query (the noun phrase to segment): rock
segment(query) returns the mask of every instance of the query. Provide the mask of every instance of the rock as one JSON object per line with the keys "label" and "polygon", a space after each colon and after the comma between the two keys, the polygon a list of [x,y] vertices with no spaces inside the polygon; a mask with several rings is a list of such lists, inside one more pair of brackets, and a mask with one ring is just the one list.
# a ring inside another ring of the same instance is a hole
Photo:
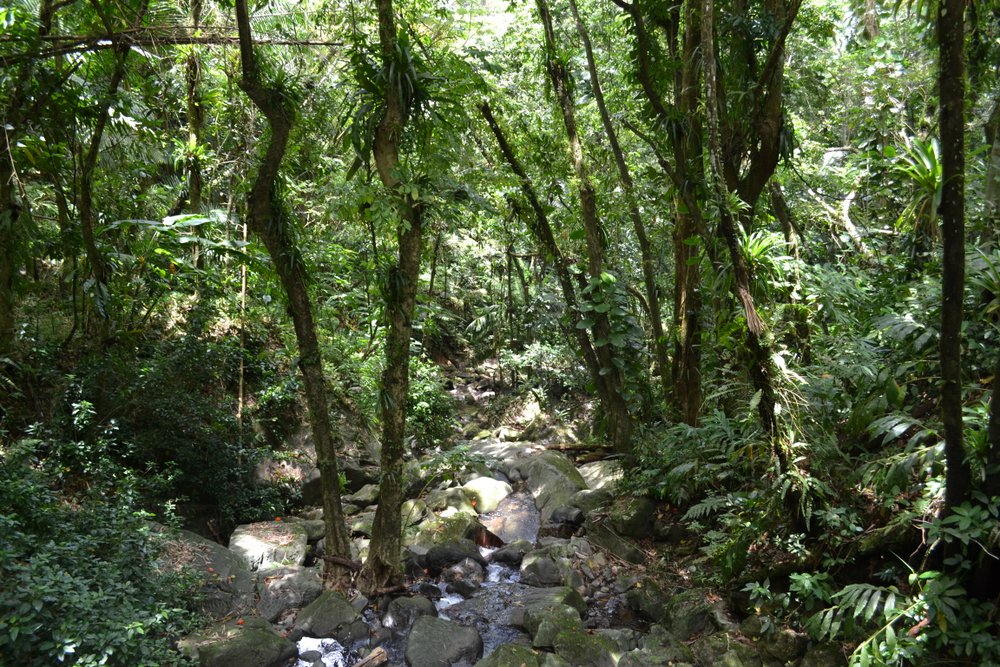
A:
{"label": "rock", "polygon": [[231,536],[229,548],[241,558],[248,569],[252,571],[276,565],[303,565],[307,554],[308,540],[306,529],[300,524],[273,521],[248,524],[238,526]]}
{"label": "rock", "polygon": [[347,493],[356,493],[368,484],[378,484],[378,473],[376,469],[368,468],[363,466],[358,462],[352,459],[340,458],[338,462],[339,471],[346,480],[346,487],[345,489]]}
{"label": "rock", "polygon": [[506,644],[500,646],[488,656],[475,664],[475,667],[540,667],[538,655],[528,647],[516,644]]}
{"label": "rock", "polygon": [[543,521],[547,521],[554,510],[567,504],[578,491],[587,488],[587,483],[568,457],[557,451],[547,450],[535,455],[526,461],[517,465],[518,472],[526,481],[526,486],[534,497]]}
{"label": "rock", "polygon": [[574,494],[570,500],[570,505],[578,508],[583,511],[585,515],[602,508],[608,507],[614,502],[614,496],[608,489],[583,489]]}
{"label": "rock", "polygon": [[429,616],[421,616],[414,623],[407,640],[405,652],[406,663],[410,667],[450,667],[455,663],[464,660],[471,664],[478,660],[483,651],[483,643],[479,634],[475,629],[467,628],[445,620]]}
{"label": "rock", "polygon": [[519,567],[523,559],[524,555],[532,550],[532,544],[525,540],[519,540],[500,548],[492,554],[491,561],[507,565],[513,567]]}
{"label": "rock", "polygon": [[544,654],[544,658],[541,663],[541,667],[573,667],[569,662],[553,653]]}
{"label": "rock", "polygon": [[375,484],[366,484],[360,489],[353,493],[342,497],[342,502],[351,503],[363,508],[375,504],[378,498],[378,493],[379,487]]}
{"label": "rock", "polygon": [[584,464],[579,467],[579,471],[586,482],[589,489],[594,490],[599,490],[610,489],[623,475],[620,465],[617,461],[607,459]]}
{"label": "rock", "polygon": [[394,598],[389,604],[382,620],[383,627],[399,632],[407,632],[419,616],[437,616],[438,612],[433,602],[425,597],[415,596]]}
{"label": "rock", "polygon": [[555,653],[575,667],[615,667],[620,653],[610,639],[600,635],[591,635],[581,629],[568,629],[560,632],[554,639],[553,646]]}
{"label": "rock", "polygon": [[641,633],[636,630],[628,628],[608,628],[606,629],[598,629],[595,633],[610,640],[618,651],[618,656],[638,648],[642,637]]}
{"label": "rock", "polygon": [[475,514],[453,511],[449,514],[444,512],[437,516],[432,515],[420,523],[415,533],[404,538],[404,543],[410,545],[421,545],[429,547],[465,537],[471,527],[480,524]]}
{"label": "rock", "polygon": [[359,536],[371,537],[374,523],[375,511],[361,513],[347,519],[348,529],[353,536]]}
{"label": "rock", "polygon": [[582,629],[581,617],[579,611],[567,604],[534,604],[525,607],[520,625],[532,638],[532,647],[542,649],[549,649],[553,648],[555,638],[561,631],[569,629]]}
{"label": "rock", "polygon": [[305,568],[298,566],[269,570],[258,577],[257,587],[258,599],[257,607],[261,616],[271,622],[277,620],[282,613],[288,609],[302,607],[311,603],[322,593],[323,589],[321,574],[319,568]]}
{"label": "rock", "polygon": [[351,604],[339,592],[325,591],[314,601],[299,612],[290,636],[297,639],[305,635],[315,637],[333,637],[343,645],[348,646],[356,639],[360,638],[358,623],[360,616]]}
{"label": "rock", "polygon": [[497,509],[501,501],[513,492],[511,485],[506,482],[487,477],[477,477],[464,484],[462,489],[477,512],[481,514],[491,512]]}
{"label": "rock", "polygon": [[465,597],[470,597],[472,593],[479,589],[485,578],[485,572],[483,566],[478,562],[470,558],[466,558],[442,571],[442,579],[448,583],[448,590],[459,594]]}
{"label": "rock", "polygon": [[427,506],[425,502],[419,499],[409,499],[402,504],[401,511],[401,523],[404,527],[417,524],[422,520],[427,511]]}
{"label": "rock", "polygon": [[845,667],[848,663],[840,647],[834,644],[821,644],[809,648],[800,663],[800,667]]}
{"label": "rock", "polygon": [[804,654],[808,640],[805,634],[796,632],[788,628],[781,628],[767,637],[766,641],[761,641],[760,646],[764,654],[782,663],[793,662]]}
{"label": "rock", "polygon": [[464,513],[476,517],[478,513],[470,498],[461,487],[437,488],[425,495],[425,499],[428,508],[443,515],[450,515],[456,512]]}
{"label": "rock", "polygon": [[721,633],[702,637],[694,641],[691,647],[694,654],[702,665],[714,667],[763,667],[763,661],[754,647],[740,642],[726,634]]}
{"label": "rock", "polygon": [[587,611],[587,604],[579,592],[572,588],[563,586],[565,587],[559,587],[540,589],[532,589],[523,593],[523,602],[526,607],[537,604],[550,605],[564,604],[572,607],[578,611],[581,615]]}
{"label": "rock", "polygon": [[302,501],[304,505],[311,506],[323,506],[321,473],[318,468],[313,468],[308,474],[301,490]]}
{"label": "rock", "polygon": [[667,596],[657,583],[652,579],[644,577],[625,593],[626,604],[645,619],[650,622],[657,623],[662,620],[666,612],[666,600]]}
{"label": "rock", "polygon": [[580,508],[571,505],[569,506],[561,506],[554,509],[550,516],[550,521],[554,523],[563,523],[578,526],[582,525],[585,519],[585,514]]}
{"label": "rock", "polygon": [[667,598],[664,613],[660,621],[664,628],[681,641],[687,640],[696,635],[708,633],[723,629],[717,608],[706,599],[706,592],[702,590],[689,590]]}
{"label": "rock", "polygon": [[306,532],[308,542],[313,543],[325,537],[325,522],[321,519],[315,519],[311,520],[304,520],[296,522],[304,528]]}
{"label": "rock", "polygon": [[611,514],[611,526],[620,535],[640,539],[653,537],[657,520],[656,515],[656,505],[650,499],[643,497],[628,498],[623,504],[615,507]]}
{"label": "rock", "polygon": [[197,575],[202,582],[196,602],[199,611],[216,620],[232,616],[241,616],[250,613],[254,603],[254,579],[244,562],[237,554],[217,543],[185,530],[179,530],[174,537],[166,541],[160,560],[161,567],[182,568]]}
{"label": "rock", "polygon": [[266,622],[253,623],[249,621],[243,626],[229,625],[221,634],[197,646],[197,657],[202,667],[282,667],[298,654],[295,644],[273,632]]}
{"label": "rock", "polygon": [[574,568],[571,560],[563,555],[558,549],[545,548],[534,551],[525,555],[522,561],[520,569],[522,583],[532,586],[552,586],[567,585],[577,588],[582,581]]}
{"label": "rock", "polygon": [[694,662],[694,656],[689,646],[679,640],[660,625],[653,625],[645,636],[640,639],[640,648],[647,655],[655,657],[656,661],[665,660],[672,662]]}
{"label": "rock", "polygon": [[644,563],[646,559],[645,553],[632,543],[620,536],[601,522],[589,517],[584,524],[588,540],[593,544],[605,549],[615,556],[634,564]]}
{"label": "rock", "polygon": [[431,576],[438,576],[442,570],[463,560],[469,558],[484,566],[486,565],[485,559],[481,555],[477,546],[471,540],[460,538],[432,547],[423,558],[424,566]]}

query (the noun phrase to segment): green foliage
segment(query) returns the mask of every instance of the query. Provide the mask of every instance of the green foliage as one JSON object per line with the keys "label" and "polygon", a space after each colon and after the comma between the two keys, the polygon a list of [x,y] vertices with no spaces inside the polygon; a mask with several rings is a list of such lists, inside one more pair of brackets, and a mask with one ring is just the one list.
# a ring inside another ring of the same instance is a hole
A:
{"label": "green foliage", "polygon": [[407,431],[421,449],[428,449],[446,443],[451,437],[456,426],[454,398],[444,389],[444,379],[439,368],[431,362],[427,361],[420,357],[413,357],[410,362],[410,386],[408,402]]}
{"label": "green foliage", "polygon": [[[187,664],[171,647],[172,640],[189,627],[184,598],[191,596],[190,583],[175,575],[161,573],[156,564],[159,553],[159,537],[152,532],[149,516],[138,508],[134,477],[125,469],[104,467],[100,478],[90,478],[90,486],[70,494],[58,443],[23,441],[0,452],[0,540],[0,654],[12,664],[43,667],[60,664],[88,667],[100,665],[148,666]],[[46,458],[46,449],[57,454]]]}

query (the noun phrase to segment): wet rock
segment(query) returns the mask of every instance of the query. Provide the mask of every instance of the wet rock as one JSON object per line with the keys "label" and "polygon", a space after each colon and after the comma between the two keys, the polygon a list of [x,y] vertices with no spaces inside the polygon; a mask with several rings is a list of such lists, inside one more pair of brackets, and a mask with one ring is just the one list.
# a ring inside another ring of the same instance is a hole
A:
{"label": "wet rock", "polygon": [[197,646],[195,653],[202,667],[281,667],[297,654],[296,646],[290,641],[276,634],[263,619],[248,619],[244,626],[230,625],[220,632],[215,630],[212,638],[204,641]]}
{"label": "wet rock", "polygon": [[442,571],[442,578],[448,585],[448,590],[459,594],[465,597],[470,597],[481,585],[485,578],[485,572],[483,566],[478,562],[470,558],[466,558],[459,562],[450,566]]}
{"label": "wet rock", "polygon": [[463,485],[462,489],[473,505],[479,513],[487,513],[496,510],[502,500],[513,492],[511,485],[506,482],[487,477],[477,477]]}
{"label": "wet rock", "polygon": [[409,667],[447,667],[464,660],[471,664],[477,661],[483,651],[483,642],[478,632],[471,628],[467,628],[439,618],[428,616],[421,616],[414,623],[408,638],[405,653],[406,662]]}
{"label": "wet rock", "polygon": [[442,570],[463,560],[469,558],[484,566],[486,562],[475,543],[465,538],[460,538],[432,547],[423,558],[424,566],[431,576],[438,576]]}
{"label": "wet rock", "polygon": [[532,551],[532,544],[525,540],[518,540],[499,549],[492,554],[491,561],[513,567],[519,567],[526,553]]}
{"label": "wet rock", "polygon": [[845,667],[848,662],[839,646],[832,644],[821,644],[810,648],[803,657],[799,667]]}
{"label": "wet rock", "polygon": [[401,597],[393,599],[389,604],[385,615],[382,620],[383,627],[399,632],[408,631],[419,616],[437,616],[438,612],[433,602],[425,597],[416,596],[414,597]]}
{"label": "wet rock", "polygon": [[611,526],[620,535],[640,539],[651,537],[655,531],[657,506],[651,499],[643,497],[628,498],[623,504],[615,507],[611,514]]}
{"label": "wet rock", "polygon": [[362,508],[370,506],[377,502],[379,486],[375,484],[365,484],[362,488],[351,494],[346,495],[342,497],[342,502],[350,503]]}
{"label": "wet rock", "polygon": [[548,450],[537,454],[526,461],[517,465],[517,470],[526,481],[526,485],[534,497],[543,521],[548,520],[555,509],[568,504],[577,492],[588,487],[586,482],[569,458],[559,452]]}
{"label": "wet rock", "polygon": [[323,591],[323,585],[319,568],[287,567],[267,571],[258,577],[257,588],[258,601],[257,608],[261,616],[272,623],[286,610],[307,605],[314,601]]}
{"label": "wet rock", "polygon": [[501,646],[487,657],[476,663],[474,667],[540,667],[539,656],[530,648],[522,645],[512,644],[507,644]]}
{"label": "wet rock", "polygon": [[307,532],[301,524],[274,521],[249,524],[238,526],[231,536],[229,548],[241,558],[248,569],[252,571],[276,565],[304,565],[308,547]]}
{"label": "wet rock", "polygon": [[362,635],[358,625],[360,616],[351,604],[340,593],[333,591],[325,591],[312,603],[300,611],[290,635],[295,640],[303,636],[322,637],[332,637],[345,646]]}

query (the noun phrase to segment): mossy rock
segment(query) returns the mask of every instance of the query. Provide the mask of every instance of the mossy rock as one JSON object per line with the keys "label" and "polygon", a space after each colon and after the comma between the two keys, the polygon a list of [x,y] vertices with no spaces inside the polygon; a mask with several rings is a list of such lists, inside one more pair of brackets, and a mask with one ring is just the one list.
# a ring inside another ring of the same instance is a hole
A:
{"label": "mossy rock", "polygon": [[529,647],[516,644],[506,644],[499,647],[487,657],[476,663],[475,667],[540,667],[539,656]]}
{"label": "mossy rock", "polygon": [[615,667],[623,654],[611,639],[600,635],[592,635],[581,629],[567,629],[558,633],[554,639],[553,646],[555,653],[575,667]]}

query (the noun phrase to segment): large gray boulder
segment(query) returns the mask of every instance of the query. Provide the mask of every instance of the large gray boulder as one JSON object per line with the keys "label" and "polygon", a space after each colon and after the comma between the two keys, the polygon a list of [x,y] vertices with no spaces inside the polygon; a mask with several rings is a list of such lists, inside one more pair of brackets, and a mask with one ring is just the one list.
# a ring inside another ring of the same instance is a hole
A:
{"label": "large gray boulder", "polygon": [[657,505],[651,500],[641,496],[626,499],[611,511],[611,523],[614,530],[620,535],[633,538],[642,539],[655,537],[657,522]]}
{"label": "large gray boulder", "polygon": [[308,534],[306,528],[299,523],[273,521],[255,523],[238,526],[230,538],[229,548],[241,558],[248,569],[252,571],[277,565],[304,565],[308,547]]}
{"label": "large gray boulder", "polygon": [[476,511],[481,514],[491,512],[497,509],[501,501],[513,492],[511,485],[506,482],[488,477],[478,477],[465,483],[462,488],[463,492],[468,496]]}
{"label": "large gray boulder", "polygon": [[620,464],[614,460],[602,460],[584,464],[579,467],[579,471],[587,483],[588,489],[599,490],[610,489],[623,475]]}
{"label": "large gray boulder", "polygon": [[553,647],[556,654],[575,667],[615,667],[622,653],[611,639],[602,635],[590,634],[580,628],[564,629],[557,634],[553,642]]}
{"label": "large gray boulder", "polygon": [[420,596],[402,597],[394,598],[389,604],[382,620],[383,627],[399,632],[407,632],[419,616],[437,616],[438,612],[434,604],[430,599]]}
{"label": "large gray boulder", "polygon": [[421,616],[415,622],[408,637],[405,653],[406,664],[410,667],[450,667],[455,663],[463,661],[473,664],[480,658],[483,652],[483,641],[476,629],[461,626],[439,618],[428,616]]}
{"label": "large gray boulder", "polygon": [[196,658],[202,667],[283,667],[297,654],[296,647],[291,641],[276,634],[265,620],[259,618],[246,620],[245,625],[230,624],[221,629],[215,628],[210,636],[181,641],[182,648]]}
{"label": "large gray boulder", "polygon": [[585,480],[569,458],[560,452],[548,450],[537,454],[516,465],[516,470],[525,483],[535,500],[543,521],[547,521],[556,508],[568,505],[577,492],[588,487]]}
{"label": "large gray boulder", "polygon": [[261,616],[271,622],[276,621],[286,610],[303,607],[313,602],[323,591],[322,577],[319,568],[306,568],[299,566],[293,566],[268,571],[259,575],[257,585],[258,602],[257,607]]}
{"label": "large gray boulder", "polygon": [[325,591],[312,603],[300,611],[289,637],[297,639],[305,635],[315,637],[332,637],[343,645],[348,646],[368,633],[367,627],[360,619],[360,614],[343,595],[334,591]]}
{"label": "large gray boulder", "polygon": [[529,647],[516,644],[505,644],[500,646],[488,656],[475,664],[475,667],[540,667],[539,656]]}
{"label": "large gray boulder", "polygon": [[181,530],[165,542],[164,550],[158,562],[161,568],[184,569],[197,575],[202,581],[196,603],[200,611],[213,619],[246,615],[251,611],[254,603],[254,577],[237,554],[217,543],[185,530]]}

